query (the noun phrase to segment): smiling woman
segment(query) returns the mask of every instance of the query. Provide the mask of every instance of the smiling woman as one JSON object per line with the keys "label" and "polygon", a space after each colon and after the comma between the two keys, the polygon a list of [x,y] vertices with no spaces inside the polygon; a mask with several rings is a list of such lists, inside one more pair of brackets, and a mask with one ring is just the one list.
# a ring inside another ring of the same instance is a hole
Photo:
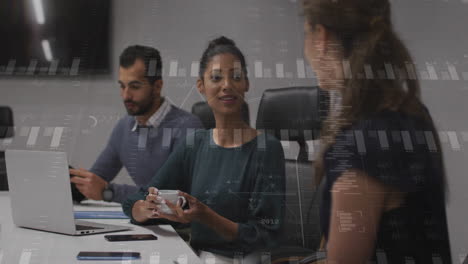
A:
{"label": "smiling woman", "polygon": [[217,128],[229,127],[246,128],[249,126],[241,119],[241,111],[244,100],[244,95],[249,89],[249,81],[247,77],[246,63],[243,55],[233,41],[224,37],[221,37],[210,42],[201,59],[199,77],[197,84],[198,89],[201,94],[205,95],[207,101],[214,113],[217,124]]}
{"label": "smiling woman", "polygon": [[[265,251],[277,245],[283,220],[285,180],[284,175],[284,156],[281,143],[271,135],[263,134],[250,127],[242,118],[242,106],[244,102],[244,93],[248,91],[249,85],[244,57],[232,40],[222,37],[211,41],[200,62],[200,74],[197,83],[198,90],[204,95],[215,116],[216,126],[214,130],[200,130],[177,147],[163,167],[153,178],[147,188],[130,197],[123,205],[124,211],[136,224],[157,222],[163,219],[181,223],[191,223],[191,244],[195,250],[199,250],[202,258],[210,259],[214,255],[217,263],[233,263],[233,256],[243,257],[243,263],[260,263],[259,250]],[[159,195],[158,189],[178,189],[182,191],[180,195],[185,197],[189,205],[188,209],[164,200]],[[161,203],[165,203],[172,209],[172,213],[163,212]]]}

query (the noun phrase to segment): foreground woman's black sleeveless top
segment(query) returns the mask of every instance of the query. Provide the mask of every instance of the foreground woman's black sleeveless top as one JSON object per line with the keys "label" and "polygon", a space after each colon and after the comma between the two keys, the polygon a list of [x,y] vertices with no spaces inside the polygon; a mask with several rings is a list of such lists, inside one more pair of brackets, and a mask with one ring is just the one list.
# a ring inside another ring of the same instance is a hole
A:
{"label": "foreground woman's black sleeveless top", "polygon": [[[441,264],[447,264],[451,263],[450,251],[445,206],[443,166],[440,160],[441,150],[436,147],[435,140],[436,134],[431,124],[425,120],[399,112],[385,111],[363,120],[356,122],[351,126],[344,129],[337,135],[336,141],[326,152],[324,156],[325,175],[325,188],[321,210],[321,223],[323,234],[328,238],[331,204],[331,195],[330,191],[334,183],[346,169],[359,169],[383,183],[406,193],[405,199],[402,205],[398,208],[385,212],[382,216],[379,227],[375,250],[374,260],[378,263],[399,264],[413,263],[418,264],[436,263]],[[344,219],[344,232],[347,224],[352,224],[353,214]]]}

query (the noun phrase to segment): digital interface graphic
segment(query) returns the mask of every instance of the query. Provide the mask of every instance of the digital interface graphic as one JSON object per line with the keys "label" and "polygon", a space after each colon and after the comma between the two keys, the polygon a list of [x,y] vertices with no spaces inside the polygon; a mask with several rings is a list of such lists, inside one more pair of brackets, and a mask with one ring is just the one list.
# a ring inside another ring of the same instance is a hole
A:
{"label": "digital interface graphic", "polygon": [[[55,0],[25,0],[20,1],[6,1],[0,5],[0,31],[7,40],[0,42],[0,105],[12,107],[14,114],[13,138],[0,139],[0,150],[31,150],[67,152],[69,164],[79,168],[90,168],[107,143],[114,127],[127,115],[118,84],[119,73],[118,56],[126,46],[137,44],[155,47],[162,53],[162,94],[169,103],[190,113],[195,103],[207,101],[197,88],[201,55],[209,40],[222,35],[232,38],[246,57],[249,89],[244,98],[249,108],[250,126],[256,128],[259,109],[265,90],[292,87],[315,87],[319,85],[316,72],[309,64],[304,53],[304,19],[300,0],[193,0],[100,1],[84,1],[80,4],[68,4]],[[350,141],[360,155],[365,156],[369,147],[368,139],[374,140],[382,153],[390,150],[396,141],[405,153],[413,153],[421,148],[443,155],[449,194],[447,209],[453,263],[463,264],[468,252],[466,228],[466,180],[468,140],[468,35],[466,29],[468,22],[468,0],[391,0],[393,25],[397,34],[407,46],[414,61],[401,65],[383,64],[377,68],[366,64],[356,76],[352,76],[349,61],[343,60],[340,65],[346,79],[420,81],[422,100],[434,120],[437,131],[419,130],[356,130],[351,133]],[[311,139],[320,129],[313,128],[305,130],[307,151],[305,160],[299,160],[301,146],[298,140],[289,140],[293,127],[283,127],[280,134],[286,161],[286,182],[284,223],[290,231],[284,239],[300,247],[320,244],[320,205],[317,194],[321,187],[315,183],[314,166],[322,145],[320,139]],[[40,250],[43,243],[56,243],[49,239],[45,240],[39,234],[31,236],[28,248],[18,249],[20,264],[47,263],[48,256],[55,253]],[[364,216],[362,210],[341,211],[331,216],[339,221],[339,232],[371,232],[358,224]],[[146,143],[156,136],[153,129],[142,128],[133,155],[150,148]],[[339,192],[360,196],[354,189],[356,181],[351,177],[336,188]],[[114,182],[121,184],[135,185],[127,170],[122,168]],[[142,263],[163,264],[164,253],[156,250]],[[163,131],[163,147],[170,147],[175,130],[168,128]],[[389,264],[385,251],[377,250],[376,264]],[[280,220],[274,217],[254,220],[265,225],[279,224]],[[5,159],[0,154],[0,177],[6,178]],[[273,253],[263,252],[261,256],[263,263],[270,262]],[[155,60],[149,64],[148,75],[154,77],[156,64]],[[173,261],[180,264],[190,262],[185,254]],[[440,256],[434,253],[433,264],[443,263]],[[206,186],[206,194],[216,192],[216,186]],[[258,201],[251,198],[247,209],[252,209]],[[337,150],[337,159],[347,155],[346,151]],[[321,107],[332,108],[330,101],[322,101]],[[229,181],[223,184],[227,188],[239,182]],[[0,264],[6,252],[0,246]],[[243,254],[239,252],[236,263],[242,263]],[[6,182],[2,180],[0,190],[7,190]],[[207,205],[216,204],[216,199],[206,200]],[[216,263],[208,255],[205,263]],[[440,139],[441,149],[437,146],[436,138]],[[137,171],[136,165],[129,169]],[[406,263],[415,263],[409,258]]]}

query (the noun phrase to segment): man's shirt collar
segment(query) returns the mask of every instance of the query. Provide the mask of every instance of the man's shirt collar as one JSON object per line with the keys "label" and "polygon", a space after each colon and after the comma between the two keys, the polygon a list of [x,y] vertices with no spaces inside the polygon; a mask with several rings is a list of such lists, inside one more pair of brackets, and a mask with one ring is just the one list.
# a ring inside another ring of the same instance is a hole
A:
{"label": "man's shirt collar", "polygon": [[162,97],[163,102],[162,103],[156,112],[147,120],[146,124],[139,124],[138,121],[135,116],[135,123],[132,129],[130,131],[135,132],[139,126],[154,127],[158,127],[169,111],[170,109],[170,103]]}

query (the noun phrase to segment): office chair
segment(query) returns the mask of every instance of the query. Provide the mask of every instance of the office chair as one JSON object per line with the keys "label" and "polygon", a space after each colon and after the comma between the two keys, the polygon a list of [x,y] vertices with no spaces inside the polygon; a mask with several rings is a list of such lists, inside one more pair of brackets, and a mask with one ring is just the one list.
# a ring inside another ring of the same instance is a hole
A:
{"label": "office chair", "polygon": [[0,139],[13,137],[14,132],[13,131],[13,114],[11,108],[4,106],[0,106]]}
{"label": "office chair", "polygon": [[[199,118],[206,129],[210,129],[215,127],[215,120],[214,115],[211,109],[208,104],[204,101],[200,102],[198,102],[193,105],[192,108],[191,112]],[[242,110],[242,117],[245,122],[250,125],[250,121],[249,110],[248,104],[244,102]]]}
{"label": "office chair", "polygon": [[257,119],[257,129],[271,133],[280,140],[297,142],[299,146],[299,152],[296,159],[285,159],[286,179],[286,198],[284,226],[281,237],[281,247],[273,251],[271,257],[272,263],[286,263],[299,261],[307,256],[313,261],[323,258],[323,252],[316,252],[320,242],[321,237],[318,208],[320,196],[318,192],[319,188],[315,181],[312,161],[308,160],[308,146],[306,141],[318,139],[322,120],[326,115],[327,95],[320,91],[318,87],[289,87],[291,88],[269,89],[264,92],[260,102]]}
{"label": "office chair", "polygon": [[[14,133],[13,126],[13,115],[12,110],[8,107],[0,106],[0,139],[8,138],[13,137]],[[6,175],[6,170],[4,152],[0,150],[0,191],[4,191],[8,190],[8,183]]]}

